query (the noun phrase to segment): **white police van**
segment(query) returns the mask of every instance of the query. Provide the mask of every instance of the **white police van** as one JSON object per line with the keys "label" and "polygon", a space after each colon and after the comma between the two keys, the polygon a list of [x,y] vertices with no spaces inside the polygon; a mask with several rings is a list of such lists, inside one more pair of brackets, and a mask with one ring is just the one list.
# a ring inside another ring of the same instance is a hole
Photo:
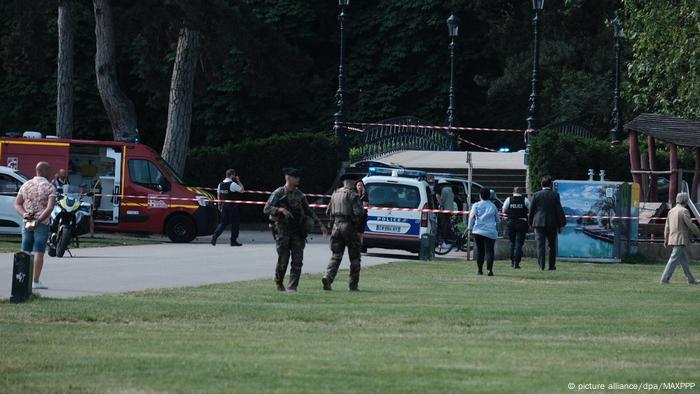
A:
{"label": "white police van", "polygon": [[420,238],[425,234],[435,236],[437,229],[436,214],[412,210],[385,210],[381,208],[434,209],[434,199],[430,186],[425,180],[426,172],[420,171],[372,167],[363,181],[366,187],[369,202],[368,217],[363,242],[363,251],[372,248],[399,249],[416,253],[420,252]]}

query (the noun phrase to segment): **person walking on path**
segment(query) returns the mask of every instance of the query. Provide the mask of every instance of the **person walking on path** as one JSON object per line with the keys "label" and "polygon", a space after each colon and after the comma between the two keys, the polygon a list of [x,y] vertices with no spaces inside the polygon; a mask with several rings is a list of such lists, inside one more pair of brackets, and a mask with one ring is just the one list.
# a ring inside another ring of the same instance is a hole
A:
{"label": "person walking on path", "polygon": [[505,200],[502,211],[507,220],[506,229],[511,246],[510,251],[510,256],[512,268],[517,269],[521,269],[520,264],[522,257],[522,249],[528,229],[528,210],[530,206],[530,202],[526,197],[522,195],[523,191],[523,187],[515,187],[513,194]]}
{"label": "person walking on path", "polygon": [[230,246],[243,246],[238,241],[240,222],[240,216],[238,204],[230,202],[238,199],[239,193],[245,191],[244,187],[234,169],[228,169],[226,172],[226,178],[218,185],[217,190],[218,200],[224,200],[224,203],[219,203],[221,214],[221,220],[214,233],[211,240],[211,244],[215,246],[218,238],[224,231],[229,224],[231,227],[231,235]]}
{"label": "person walking on path", "polygon": [[359,280],[361,265],[361,241],[359,228],[363,221],[365,211],[359,196],[356,191],[356,176],[352,174],[345,174],[340,178],[344,186],[334,191],[326,211],[332,222],[331,241],[330,246],[332,255],[325,274],[322,279],[323,289],[328,291],[333,290],[331,286],[335,279],[346,247],[348,251],[350,262],[349,291],[358,291]]}
{"label": "person walking on path", "polygon": [[545,270],[546,252],[547,243],[549,247],[548,259],[549,263],[548,269],[552,271],[556,270],[557,241],[558,233],[566,224],[566,217],[561,203],[559,194],[552,190],[553,182],[551,176],[546,175],[541,180],[542,190],[534,194],[531,201],[528,219],[530,226],[534,228],[535,232],[538,251],[538,264],[541,271]]}
{"label": "person walking on path", "polygon": [[686,247],[690,241],[690,232],[694,233],[696,237],[700,238],[700,230],[692,221],[690,213],[687,208],[689,201],[688,193],[679,193],[676,197],[676,206],[670,210],[667,217],[664,233],[664,246],[667,248],[672,245],[672,252],[661,277],[661,284],[668,284],[673,272],[679,263],[682,267],[689,284],[694,285],[700,284],[700,281],[695,280],[689,268],[689,261]]}
{"label": "person walking on path", "polygon": [[49,182],[50,172],[50,165],[46,162],[39,162],[36,166],[36,176],[22,185],[15,200],[15,209],[23,218],[21,251],[34,256],[34,266],[33,289],[46,289],[49,288],[39,280],[43,266],[45,250],[49,234],[49,228],[50,216],[56,202],[56,188]]}
{"label": "person walking on path", "polygon": [[[296,292],[298,287],[303,264],[303,252],[308,234],[315,223],[320,225],[325,238],[329,233],[309,205],[305,196],[298,188],[300,182],[301,170],[294,168],[285,168],[285,185],[275,190],[270,197],[264,207],[263,212],[270,218],[276,243],[276,248],[278,256],[275,273],[275,283],[278,291]],[[286,290],[283,283],[291,256],[291,262],[288,287]]]}
{"label": "person walking on path", "polygon": [[490,190],[483,187],[480,191],[480,201],[474,204],[471,209],[469,216],[468,231],[473,234],[476,246],[476,257],[478,269],[477,274],[483,276],[483,265],[485,259],[487,264],[488,276],[493,276],[494,247],[498,234],[497,226],[500,220],[498,210],[493,202],[490,201]]}

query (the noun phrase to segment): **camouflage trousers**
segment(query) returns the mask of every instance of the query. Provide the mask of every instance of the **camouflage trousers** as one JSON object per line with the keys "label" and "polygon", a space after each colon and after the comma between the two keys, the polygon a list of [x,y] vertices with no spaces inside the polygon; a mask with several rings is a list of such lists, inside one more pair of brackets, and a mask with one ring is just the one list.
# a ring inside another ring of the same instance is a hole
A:
{"label": "camouflage trousers", "polygon": [[353,224],[349,222],[336,222],[333,229],[330,246],[332,255],[326,271],[325,277],[329,279],[332,284],[337,274],[346,246],[350,260],[349,289],[357,289],[359,282],[359,278],[361,266],[361,242],[359,234]]}
{"label": "camouflage trousers", "polygon": [[291,264],[288,287],[292,289],[296,289],[298,285],[300,276],[302,271],[303,261],[303,251],[305,246],[306,240],[297,234],[286,234],[282,235],[278,235],[276,241],[276,248],[278,257],[275,274],[275,283],[279,285],[283,284],[284,279],[291,256]]}

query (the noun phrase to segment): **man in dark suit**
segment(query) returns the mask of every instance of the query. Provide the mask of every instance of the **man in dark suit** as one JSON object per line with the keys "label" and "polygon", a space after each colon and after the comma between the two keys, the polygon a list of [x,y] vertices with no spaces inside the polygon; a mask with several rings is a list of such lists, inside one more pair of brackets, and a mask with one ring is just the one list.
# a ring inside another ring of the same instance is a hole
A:
{"label": "man in dark suit", "polygon": [[538,250],[538,262],[540,270],[544,270],[545,264],[545,241],[549,246],[549,271],[556,270],[557,238],[559,230],[566,225],[565,214],[561,204],[559,194],[552,190],[553,181],[551,176],[544,176],[541,181],[542,190],[533,195],[530,207],[528,221],[530,226],[534,228],[535,232]]}

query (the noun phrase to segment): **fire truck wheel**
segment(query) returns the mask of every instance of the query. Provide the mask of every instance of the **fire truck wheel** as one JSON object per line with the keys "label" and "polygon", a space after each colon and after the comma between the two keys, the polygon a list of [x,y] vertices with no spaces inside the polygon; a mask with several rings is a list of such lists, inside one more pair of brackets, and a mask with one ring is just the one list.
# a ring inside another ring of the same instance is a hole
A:
{"label": "fire truck wheel", "polygon": [[166,234],[171,241],[175,243],[190,243],[196,236],[196,227],[194,221],[191,217],[183,215],[177,215],[172,217],[167,221],[165,230]]}

